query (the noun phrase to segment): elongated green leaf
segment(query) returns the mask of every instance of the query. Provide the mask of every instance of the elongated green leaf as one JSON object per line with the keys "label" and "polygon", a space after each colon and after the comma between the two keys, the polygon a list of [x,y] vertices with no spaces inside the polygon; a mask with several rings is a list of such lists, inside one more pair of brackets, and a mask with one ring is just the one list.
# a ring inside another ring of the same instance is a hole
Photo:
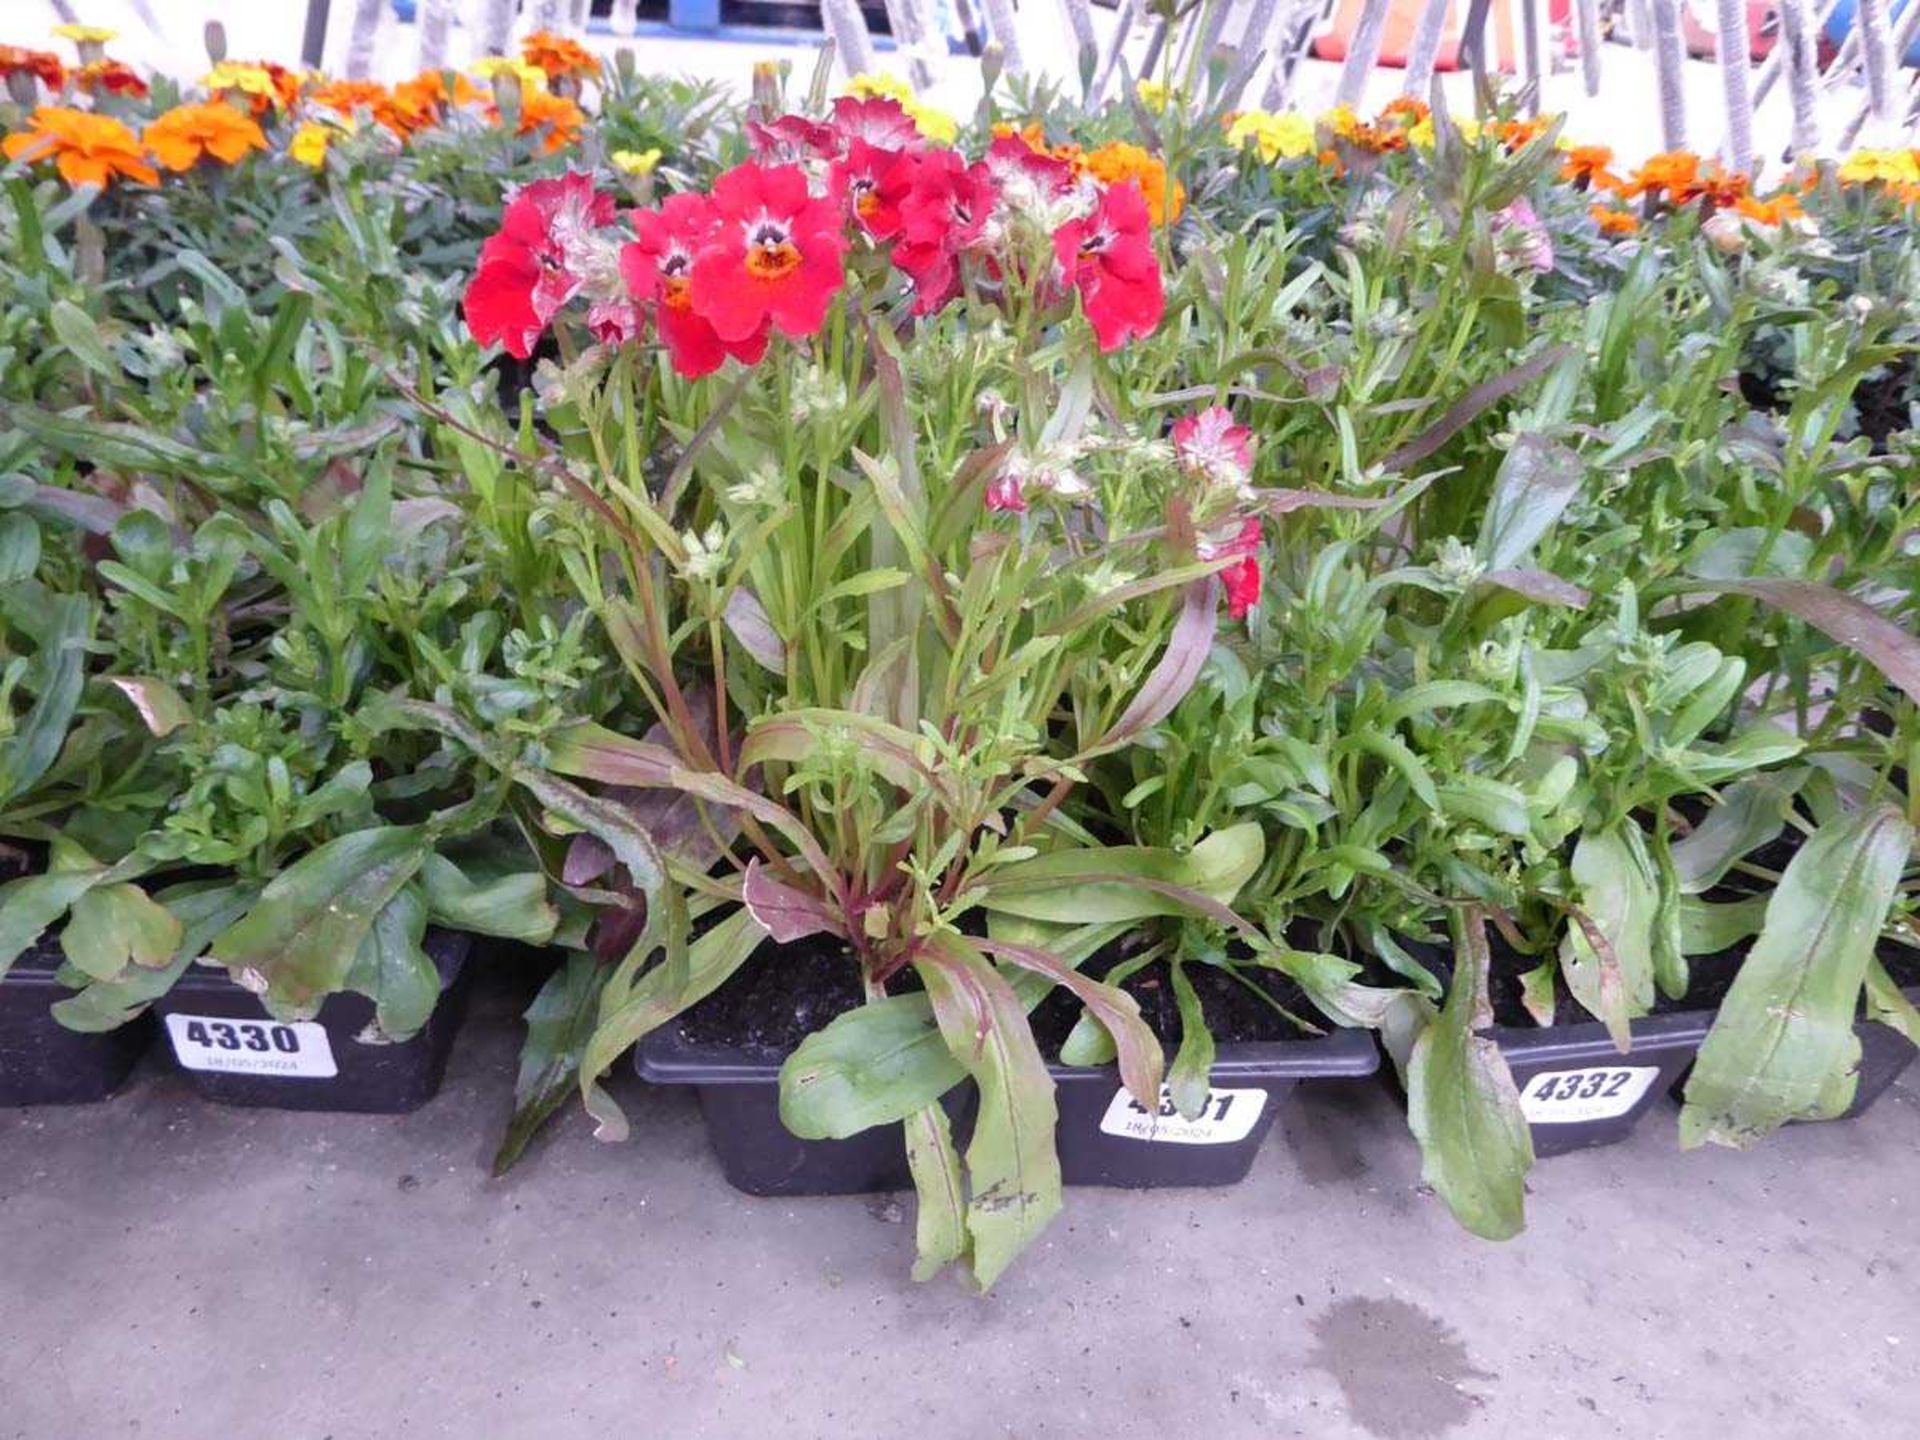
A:
{"label": "elongated green leaf", "polygon": [[1621,1052],[1630,1048],[1629,1020],[1647,1013],[1655,1001],[1654,925],[1659,904],[1659,889],[1639,826],[1629,818],[1598,832],[1583,832],[1572,855],[1571,872],[1583,910],[1596,935],[1576,920],[1569,923],[1561,950],[1561,966],[1571,992],[1587,1011],[1604,1022]]}
{"label": "elongated green leaf", "polygon": [[952,1142],[950,1123],[944,1110],[938,1104],[923,1107],[905,1120],[907,1155],[917,1197],[916,1258],[912,1273],[917,1282],[931,1279],[949,1264],[965,1259],[969,1243],[963,1174],[960,1159]]}
{"label": "elongated green leaf", "polygon": [[219,935],[208,951],[245,987],[260,994],[271,1013],[286,1019],[310,1018],[327,996],[341,989],[374,920],[419,868],[427,853],[426,832],[419,826],[386,826],[353,832],[321,846],[281,872],[266,886],[249,914]]}
{"label": "elongated green leaf", "polygon": [[1739,580],[1704,581],[1685,587],[1690,590],[1732,593],[1752,596],[1811,625],[1875,665],[1888,680],[1920,703],[1920,641],[1869,605],[1850,594],[1816,582],[1764,577]]}
{"label": "elongated green leaf", "polygon": [[1894,1029],[1916,1046],[1920,1046],[1920,1011],[1890,976],[1881,960],[1876,955],[1867,968],[1866,990],[1868,1018]]}
{"label": "elongated green leaf", "polygon": [[1223,828],[1206,836],[1185,855],[1161,848],[1120,846],[1056,851],[994,868],[983,885],[983,904],[991,911],[1038,920],[1075,924],[1136,919],[1159,915],[1199,914],[1236,929],[1241,923],[1225,907],[1257,870],[1264,855],[1264,838],[1258,823],[1249,821]]}
{"label": "elongated green leaf", "polygon": [[423,946],[428,910],[417,884],[405,885],[378,914],[359,947],[343,986],[375,1001],[377,1039],[405,1041],[425,1026],[441,994],[438,970]]}
{"label": "elongated green leaf", "polygon": [[1913,832],[1897,810],[1879,805],[1822,826],[1793,857],[1769,901],[1761,933],[1729,989],[1688,1082],[1680,1126],[1681,1143],[1690,1149],[1707,1141],[1743,1147],[1791,1120],[1834,1118],[1849,1108],[1855,1091],[1861,1046],[1853,1027],[1874,946],[1912,847]]}
{"label": "elongated green leaf", "polygon": [[1692,833],[1672,846],[1672,858],[1682,894],[1699,895],[1718,884],[1738,860],[1760,845],[1781,835],[1791,802],[1810,772],[1804,768],[1746,776],[1724,789],[1719,802]]}
{"label": "elongated green leaf", "polygon": [[102,377],[112,378],[120,372],[94,320],[71,301],[63,299],[54,303],[49,312],[49,323],[56,337],[87,369]]}
{"label": "elongated green leaf", "polygon": [[[1194,1120],[1203,1112],[1210,1090],[1211,1072],[1216,1052],[1214,1039],[1206,1023],[1198,995],[1182,964],[1176,961],[1170,968],[1172,987],[1181,1021],[1181,1039],[1168,1074],[1169,1091],[1176,1109],[1185,1119]],[[1154,1108],[1152,1101],[1140,1099],[1151,1114]]]}
{"label": "elongated green leaf", "polygon": [[1498,470],[1479,541],[1479,554],[1488,569],[1498,571],[1523,565],[1537,542],[1553,527],[1579,490],[1585,470],[1578,456],[1566,447],[1535,433],[1525,433],[1517,437]]}
{"label": "elongated green leaf", "polygon": [[[652,933],[644,937],[601,990],[598,1018],[582,1050],[578,1071],[580,1089],[592,1103],[597,1082],[629,1047],[709,994],[730,978],[767,937],[745,909],[738,909],[686,946],[680,965],[671,956],[631,981],[631,971],[647,960],[660,943]],[[624,1121],[602,1103],[588,1105],[601,1124],[601,1139],[625,1138]]]}
{"label": "elongated green leaf", "polygon": [[926,994],[905,994],[876,1000],[843,1014],[806,1038],[781,1067],[780,1110],[782,1121],[794,1135],[807,1139],[843,1139],[878,1125],[906,1120],[934,1106],[937,1098],[966,1078],[967,1068],[940,1042]]}
{"label": "elongated green leaf", "polygon": [[1165,1064],[1159,1041],[1140,1015],[1138,1002],[1127,992],[1082,975],[1057,957],[1040,948],[987,939],[977,941],[981,949],[1049,979],[1070,991],[1106,1030],[1113,1040],[1123,1083],[1150,1113],[1158,1101]]}
{"label": "elongated green leaf", "polygon": [[967,1217],[973,1279],[983,1290],[990,1287],[1016,1255],[1040,1233],[1062,1205],[1061,1174],[1053,1136],[1057,1117],[1053,1082],[1040,1055],[1019,1000],[990,962],[962,938],[944,933],[932,937],[915,959],[946,1045],[972,1075],[979,1091],[979,1113],[966,1155],[970,1190]]}
{"label": "elongated green leaf", "polygon": [[517,1162],[541,1126],[560,1109],[577,1087],[580,1057],[596,1023],[602,986],[609,972],[588,953],[574,951],[550,977],[525,1013],[527,1033],[523,1041],[515,1087],[515,1109],[492,1163],[492,1174],[501,1176]]}
{"label": "elongated green leaf", "polygon": [[475,882],[450,859],[433,853],[423,862],[420,875],[430,920],[450,928],[542,946],[551,940],[559,920],[558,910],[548,902],[545,878],[538,872],[505,873]]}
{"label": "elongated green leaf", "polygon": [[1476,1032],[1492,1021],[1487,991],[1489,959],[1483,924],[1476,919],[1456,926],[1456,966],[1445,1007],[1418,1032],[1405,1067],[1409,1125],[1423,1153],[1423,1177],[1466,1230],[1488,1239],[1509,1238],[1524,1229],[1525,1178],[1534,1160],[1531,1135],[1510,1070],[1496,1043]]}
{"label": "elongated green leaf", "polygon": [[108,677],[108,683],[123,693],[136,709],[149,732],[157,737],[163,737],[192,720],[192,712],[187,703],[173,687],[153,677],[141,676]]}
{"label": "elongated green leaf", "polygon": [[72,724],[84,683],[84,647],[91,619],[91,610],[85,599],[76,595],[47,596],[38,631],[39,648],[31,667],[35,703],[9,736],[0,740],[0,804],[22,794],[52,766]]}

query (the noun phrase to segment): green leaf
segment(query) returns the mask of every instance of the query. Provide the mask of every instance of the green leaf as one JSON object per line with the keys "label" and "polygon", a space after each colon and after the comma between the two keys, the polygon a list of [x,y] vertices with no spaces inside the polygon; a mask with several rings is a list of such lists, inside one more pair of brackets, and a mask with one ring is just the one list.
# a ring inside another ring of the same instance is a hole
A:
{"label": "green leaf", "polygon": [[150,733],[157,737],[164,737],[193,719],[191,708],[173,687],[153,677],[135,676],[108,677],[108,683],[123,693],[136,709]]}
{"label": "green leaf", "polygon": [[843,1139],[878,1125],[906,1120],[936,1105],[935,1099],[966,1079],[967,1069],[941,1042],[926,994],[906,994],[878,999],[843,1014],[805,1039],[780,1069],[780,1115],[789,1131],[802,1139]]}
{"label": "green leaf", "polygon": [[945,932],[932,937],[914,959],[947,1046],[972,1075],[979,1090],[979,1110],[966,1157],[970,1189],[967,1222],[973,1279],[984,1290],[990,1287],[1016,1255],[1039,1234],[1062,1206],[1061,1175],[1053,1138],[1057,1115],[1053,1085],[1018,999],[993,965],[963,938]]}
{"label": "green leaf", "polygon": [[119,369],[105,343],[95,322],[77,305],[65,299],[54,302],[48,316],[50,326],[58,340],[89,370],[102,377],[112,378],[118,375]]}
{"label": "green leaf", "polygon": [[[1211,1073],[1216,1051],[1215,1042],[1207,1025],[1197,993],[1182,964],[1176,960],[1170,967],[1171,982],[1181,1023],[1181,1039],[1167,1077],[1171,1097],[1177,1111],[1186,1119],[1195,1119],[1203,1112],[1210,1089]],[[1151,1115],[1158,1099],[1157,1089],[1150,1098],[1136,1096]]]}
{"label": "green leaf", "polygon": [[183,925],[183,935],[166,967],[156,969],[130,968],[111,981],[96,981],[51,1007],[55,1018],[68,1028],[85,1033],[101,1033],[116,1029],[140,1015],[153,1001],[166,993],[204,951],[211,939],[242,916],[257,897],[257,889],[245,884],[199,883],[172,887],[154,897]]}
{"label": "green leaf", "polygon": [[375,919],[419,868],[429,850],[423,826],[386,826],[353,832],[322,845],[277,875],[264,889],[251,911],[213,941],[209,954],[228,968],[237,982],[261,995],[270,1012],[282,1019],[310,1018],[328,996],[340,990]]}
{"label": "green leaf", "polygon": [[503,1175],[517,1162],[536,1133],[577,1088],[580,1057],[595,1027],[603,984],[609,972],[589,953],[575,952],[551,975],[525,1013],[527,1033],[522,1046],[514,1093],[515,1109],[492,1163],[492,1174]]}
{"label": "green leaf", "polygon": [[60,941],[64,955],[74,966],[96,981],[116,979],[130,963],[148,969],[163,967],[171,960],[183,934],[180,921],[133,883],[94,885],[74,900]]}
{"label": "green leaf", "polygon": [[1224,907],[1258,870],[1264,854],[1264,838],[1258,822],[1247,821],[1212,832],[1184,855],[1163,848],[1115,846],[1093,849],[1064,849],[994,868],[979,888],[983,905],[990,911],[1043,921],[1090,923],[1197,914],[1237,928],[1238,922]]}
{"label": "green leaf", "polygon": [[476,883],[451,860],[435,852],[423,861],[420,876],[431,921],[450,928],[542,946],[550,941],[559,921],[558,909],[548,902],[545,877],[537,871],[500,874]]}
{"label": "green leaf", "polygon": [[0,585],[11,586],[29,580],[38,568],[41,552],[41,540],[38,522],[31,515],[15,510],[0,511]]}
{"label": "green leaf", "polygon": [[1578,455],[1561,445],[1532,432],[1519,435],[1499,466],[1479,541],[1480,556],[1489,570],[1502,571],[1522,565],[1538,541],[1553,527],[1579,490],[1585,471]]}
{"label": "green leaf", "polygon": [[1600,941],[1579,922],[1569,924],[1561,949],[1561,966],[1571,992],[1583,1007],[1606,1024],[1615,1044],[1624,1053],[1631,1047],[1630,1019],[1647,1014],[1655,1000],[1654,926],[1659,906],[1659,890],[1641,830],[1628,818],[1598,832],[1583,832],[1575,847],[1570,868],[1580,902]]}
{"label": "green leaf", "polygon": [[1081,974],[1058,957],[1041,948],[983,938],[977,942],[982,950],[1048,979],[1070,991],[1105,1029],[1114,1043],[1123,1082],[1150,1114],[1159,1099],[1165,1060],[1157,1038],[1141,1016],[1137,1000],[1124,991]]}
{"label": "green leaf", "polygon": [[1747,776],[1724,789],[1719,802],[1690,834],[1671,847],[1675,872],[1682,894],[1699,896],[1721,882],[1737,860],[1781,834],[1793,799],[1811,772],[1803,768]]}
{"label": "green leaf", "polygon": [[1531,1133],[1512,1076],[1496,1042],[1475,1033],[1492,1021],[1487,992],[1489,959],[1483,923],[1476,918],[1456,925],[1456,966],[1445,1007],[1418,1032],[1405,1067],[1409,1125],[1423,1152],[1423,1177],[1467,1230],[1486,1239],[1508,1239],[1524,1228],[1525,1178],[1534,1161]]}
{"label": "green leaf", "polygon": [[30,666],[35,702],[10,735],[0,740],[0,805],[26,792],[52,765],[64,743],[84,687],[85,644],[93,612],[82,596],[63,595],[48,598],[44,614],[39,617],[38,650]]}
{"label": "green leaf", "polygon": [[1694,896],[1683,895],[1680,900],[1680,945],[1682,953],[1688,956],[1712,954],[1732,949],[1759,931],[1764,919],[1767,896],[1757,895],[1730,902],[1709,902]]}
{"label": "green leaf", "polygon": [[102,868],[52,872],[19,878],[0,886],[0,976],[4,976],[16,959],[34,945],[48,928],[67,912],[72,905],[107,874]]}
{"label": "green leaf", "polygon": [[961,1163],[952,1141],[950,1123],[944,1109],[937,1104],[922,1107],[905,1120],[907,1156],[917,1196],[916,1259],[912,1273],[916,1281],[930,1280],[949,1264],[964,1259],[968,1246],[965,1195]]}
{"label": "green leaf", "polygon": [[1920,1046],[1920,1011],[1890,976],[1881,960],[1876,956],[1868,966],[1866,984],[1867,1018],[1894,1029],[1914,1045]]}
{"label": "green leaf", "polygon": [[416,884],[405,885],[379,913],[360,945],[343,986],[373,999],[376,1006],[375,1026],[381,1037],[396,1042],[410,1038],[427,1023],[442,991],[438,971],[422,944],[427,924],[427,906]]}
{"label": "green leaf", "polygon": [[1791,1120],[1834,1118],[1846,1110],[1854,1097],[1861,1044],[1853,1028],[1875,943],[1910,854],[1914,834],[1897,810],[1880,805],[1820,827],[1792,859],[1768,903],[1762,931],[1733,981],[1688,1081],[1680,1126],[1681,1143],[1690,1149],[1707,1141],[1743,1147]]}

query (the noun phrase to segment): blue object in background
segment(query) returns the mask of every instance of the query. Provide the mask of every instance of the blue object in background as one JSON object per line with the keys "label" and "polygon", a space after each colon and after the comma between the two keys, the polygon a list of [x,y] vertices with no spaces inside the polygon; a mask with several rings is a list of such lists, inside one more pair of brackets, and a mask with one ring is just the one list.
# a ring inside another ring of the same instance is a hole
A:
{"label": "blue object in background", "polygon": [[[1857,0],[1840,0],[1824,27],[1825,38],[1836,47],[1842,43],[1853,28]],[[1899,62],[1907,67],[1920,68],[1920,34],[1918,34]],[[1907,4],[1915,0],[1893,0],[1889,24],[1892,29]]]}

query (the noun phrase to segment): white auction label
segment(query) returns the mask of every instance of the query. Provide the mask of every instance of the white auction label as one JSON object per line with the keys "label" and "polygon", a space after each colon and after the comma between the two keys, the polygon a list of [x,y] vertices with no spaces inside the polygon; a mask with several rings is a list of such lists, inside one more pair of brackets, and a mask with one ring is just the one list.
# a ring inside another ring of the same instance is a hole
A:
{"label": "white auction label", "polygon": [[287,1078],[333,1078],[338,1072],[325,1027],[315,1022],[284,1023],[175,1013],[165,1016],[169,1038],[179,1063],[186,1069]]}
{"label": "white auction label", "polygon": [[1119,1137],[1153,1142],[1196,1145],[1231,1144],[1248,1137],[1267,1101],[1267,1091],[1259,1088],[1210,1090],[1199,1116],[1190,1120],[1178,1115],[1168,1088],[1163,1087],[1157,1113],[1150,1113],[1122,1086],[1108,1106],[1100,1126],[1101,1132]]}
{"label": "white auction label", "polygon": [[1537,1073],[1526,1080],[1521,1092],[1523,1114],[1533,1124],[1575,1123],[1608,1119],[1626,1114],[1639,1102],[1660,1074],[1659,1067],[1609,1066]]}

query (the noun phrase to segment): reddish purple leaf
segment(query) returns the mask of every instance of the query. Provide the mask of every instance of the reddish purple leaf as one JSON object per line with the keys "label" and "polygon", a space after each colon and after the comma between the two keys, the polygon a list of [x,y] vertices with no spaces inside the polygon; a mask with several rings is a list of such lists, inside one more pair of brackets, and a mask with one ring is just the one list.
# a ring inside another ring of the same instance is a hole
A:
{"label": "reddish purple leaf", "polygon": [[1181,610],[1164,654],[1102,743],[1116,746],[1165,718],[1192,689],[1210,652],[1215,628],[1218,581],[1210,576],[1187,586]]}
{"label": "reddish purple leaf", "polygon": [[823,899],[774,878],[766,866],[756,857],[747,864],[742,890],[745,906],[756,922],[776,941],[785,944],[822,932],[846,938],[846,926]]}

